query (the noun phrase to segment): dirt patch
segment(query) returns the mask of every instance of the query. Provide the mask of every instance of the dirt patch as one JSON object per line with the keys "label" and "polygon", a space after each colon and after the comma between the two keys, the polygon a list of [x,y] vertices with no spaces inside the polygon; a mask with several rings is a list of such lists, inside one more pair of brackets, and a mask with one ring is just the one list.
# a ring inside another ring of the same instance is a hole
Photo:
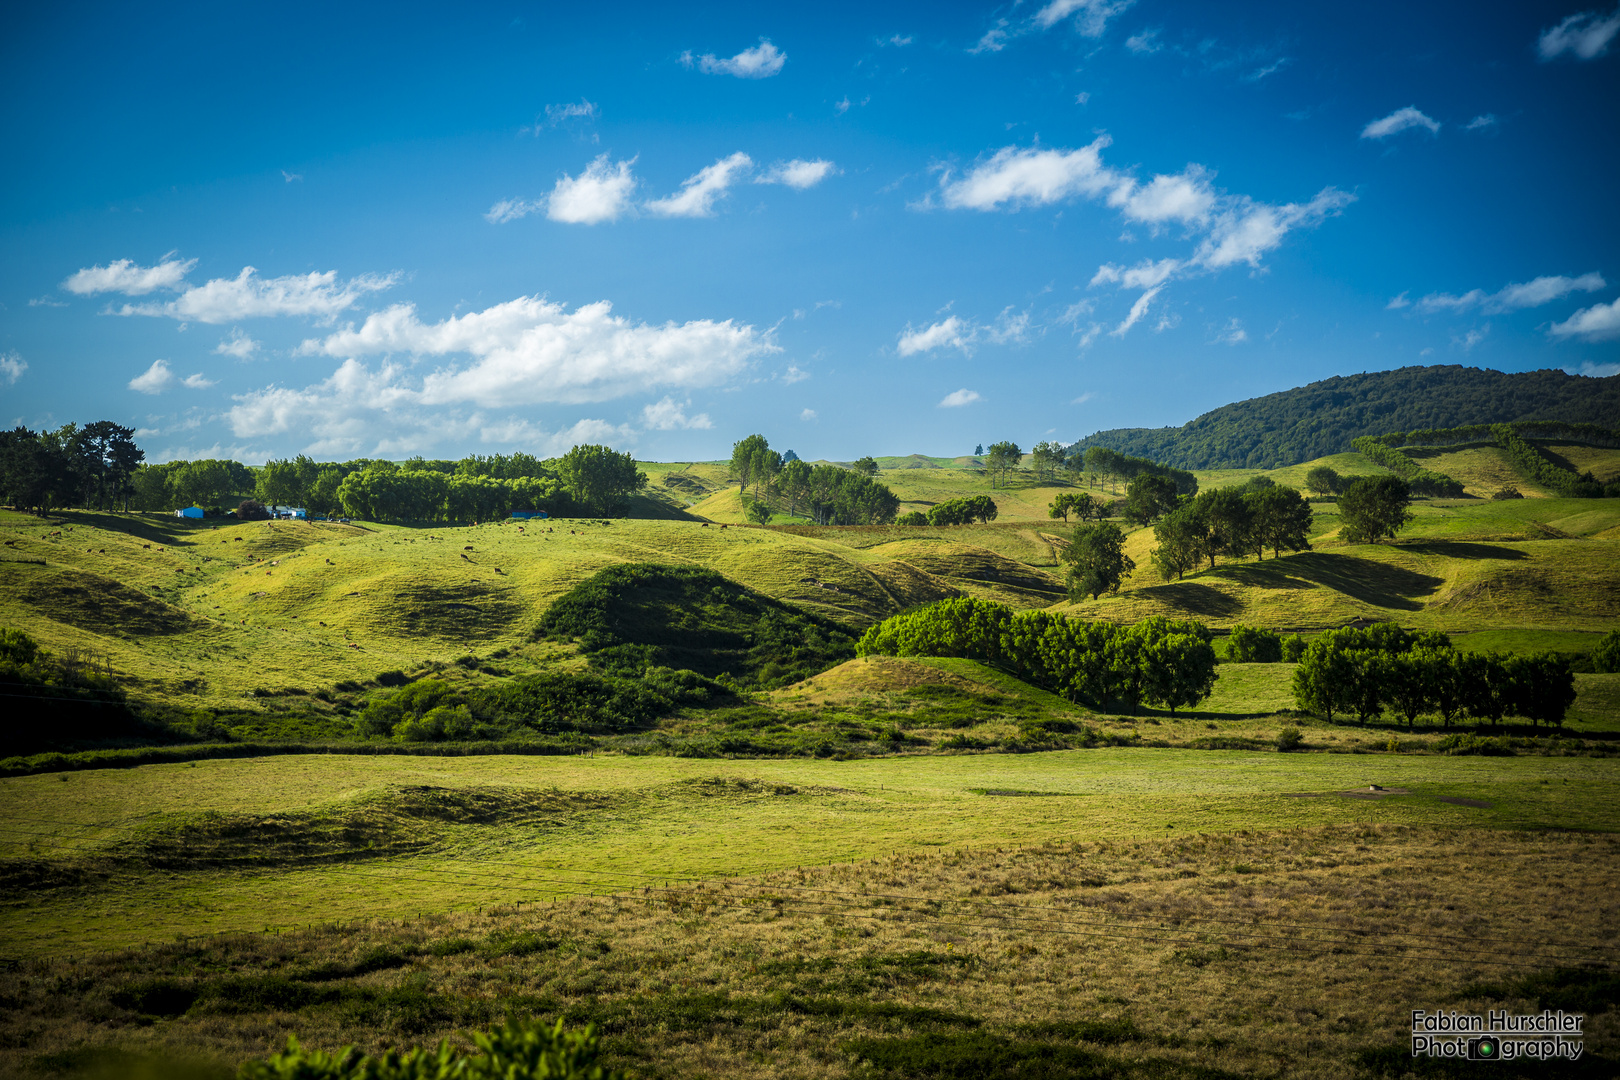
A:
{"label": "dirt patch", "polygon": [[1438,801],[1454,805],[1473,808],[1486,809],[1492,808],[1492,804],[1484,801],[1462,797],[1450,796],[1437,796]]}

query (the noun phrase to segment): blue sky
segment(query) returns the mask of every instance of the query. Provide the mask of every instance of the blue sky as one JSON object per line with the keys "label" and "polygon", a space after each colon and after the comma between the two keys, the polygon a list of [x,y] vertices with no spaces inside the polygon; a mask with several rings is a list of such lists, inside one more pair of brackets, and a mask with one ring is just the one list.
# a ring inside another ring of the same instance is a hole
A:
{"label": "blue sky", "polygon": [[34,427],[110,418],[136,427],[150,458],[389,457],[561,451],[578,441],[605,442],[649,460],[713,459],[750,431],[808,457],[970,452],[978,442],[1073,440],[1101,428],[1178,424],[1219,405],[1335,375],[1437,362],[1608,375],[1620,370],[1620,7],[1549,4],[1210,5],[1146,0],[1058,0],[1008,5],[432,5],[37,5],[15,12],[1,48],[0,420]]}

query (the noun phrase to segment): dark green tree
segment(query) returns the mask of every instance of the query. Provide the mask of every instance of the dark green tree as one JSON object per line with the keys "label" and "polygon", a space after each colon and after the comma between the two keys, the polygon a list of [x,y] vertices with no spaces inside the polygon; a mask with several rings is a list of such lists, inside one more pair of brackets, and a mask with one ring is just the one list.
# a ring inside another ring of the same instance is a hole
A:
{"label": "dark green tree", "polygon": [[1077,600],[1082,593],[1095,600],[1104,592],[1116,592],[1125,576],[1135,570],[1135,562],[1123,552],[1125,537],[1118,527],[1108,522],[1078,527],[1063,557],[1069,565],[1068,580],[1071,597]]}
{"label": "dark green tree", "polygon": [[746,494],[748,488],[756,479],[756,468],[764,461],[763,454],[769,451],[768,441],[761,434],[753,434],[734,443],[730,461],[731,476],[739,482],[742,494]]}
{"label": "dark green tree", "polygon": [[1031,464],[1037,475],[1042,478],[1051,478],[1061,469],[1065,461],[1066,451],[1062,444],[1054,441],[1043,441],[1035,445],[1031,451]]}
{"label": "dark green tree", "polygon": [[861,475],[874,478],[879,472],[879,464],[870,456],[865,456],[855,461],[852,466],[853,471]]}
{"label": "dark green tree", "polygon": [[987,457],[987,468],[992,478],[992,486],[995,486],[995,478],[999,474],[1002,486],[1006,484],[1007,474],[1018,467],[1022,460],[1022,451],[1016,443],[1009,441],[1003,441],[991,445]]}
{"label": "dark green tree", "polygon": [[1167,477],[1146,474],[1138,476],[1128,484],[1124,517],[1127,522],[1134,525],[1148,525],[1158,520],[1177,506],[1178,498],[1175,482]]}
{"label": "dark green tree", "polygon": [[1600,673],[1611,673],[1620,672],[1620,629],[1614,629],[1604,636],[1594,648],[1591,654],[1594,671]]}
{"label": "dark green tree", "polygon": [[1392,475],[1359,477],[1347,486],[1337,500],[1342,521],[1340,537],[1350,543],[1375,543],[1385,538],[1392,538],[1413,519],[1409,509],[1410,489],[1406,482]]}
{"label": "dark green tree", "polygon": [[1208,524],[1197,501],[1187,499],[1153,526],[1157,545],[1151,557],[1155,566],[1166,581],[1173,577],[1179,580],[1186,571],[1197,568],[1210,554],[1211,537]]}
{"label": "dark green tree", "polygon": [[1284,548],[1291,551],[1309,550],[1311,546],[1307,538],[1312,525],[1313,513],[1310,505],[1300,493],[1292,488],[1276,486],[1252,492],[1245,496],[1250,506],[1253,523],[1250,538],[1258,557],[1263,558],[1263,548],[1271,547],[1278,558]]}
{"label": "dark green tree", "polygon": [[627,497],[646,484],[646,475],[638,470],[632,456],[600,445],[582,445],[574,447],[558,461],[559,477],[571,496],[589,516],[611,516],[623,513]]}
{"label": "dark green tree", "polygon": [[1308,471],[1305,477],[1305,484],[1311,491],[1319,495],[1329,495],[1339,490],[1341,478],[1337,471],[1327,465],[1319,465]]}

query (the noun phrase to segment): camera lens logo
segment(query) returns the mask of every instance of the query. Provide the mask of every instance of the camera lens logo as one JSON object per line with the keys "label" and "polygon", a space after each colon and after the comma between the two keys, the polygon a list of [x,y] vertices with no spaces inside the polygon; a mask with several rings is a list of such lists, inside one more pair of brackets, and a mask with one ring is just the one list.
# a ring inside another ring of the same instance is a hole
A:
{"label": "camera lens logo", "polygon": [[1467,1040],[1467,1060],[1485,1061],[1500,1059],[1501,1050],[1499,1040],[1494,1036],[1486,1035]]}

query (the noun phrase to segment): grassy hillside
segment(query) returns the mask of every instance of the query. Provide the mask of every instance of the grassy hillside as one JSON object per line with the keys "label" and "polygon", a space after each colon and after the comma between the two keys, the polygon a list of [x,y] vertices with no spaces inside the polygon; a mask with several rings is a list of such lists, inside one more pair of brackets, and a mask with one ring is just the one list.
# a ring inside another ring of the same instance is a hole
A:
{"label": "grassy hillside", "polygon": [[1346,451],[1355,437],[1391,432],[1543,419],[1609,425],[1620,415],[1620,376],[1593,379],[1552,370],[1509,374],[1454,365],[1410,368],[1326,379],[1303,387],[1223,406],[1176,428],[1107,430],[1080,439],[1079,448],[1100,445],[1179,468],[1270,468]]}

